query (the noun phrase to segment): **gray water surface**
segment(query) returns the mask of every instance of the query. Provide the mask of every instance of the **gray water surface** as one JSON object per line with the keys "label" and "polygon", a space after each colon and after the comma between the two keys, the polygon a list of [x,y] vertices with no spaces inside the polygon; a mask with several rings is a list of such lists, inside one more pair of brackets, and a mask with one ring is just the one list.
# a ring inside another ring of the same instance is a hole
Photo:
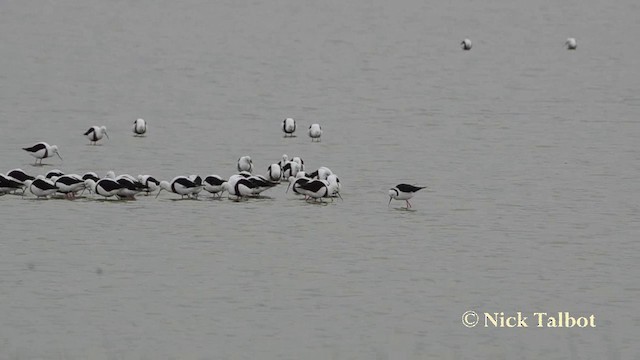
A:
{"label": "gray water surface", "polygon": [[[319,1],[76,1],[34,2],[9,0],[0,4],[0,173],[19,167],[35,175],[57,168],[72,174],[90,171],[153,175],[161,180],[188,174],[231,176],[239,156],[251,154],[259,174],[285,154],[302,157],[310,170],[326,165],[341,177],[344,200],[314,206],[285,193],[284,184],[264,193],[268,198],[239,202],[208,199],[176,201],[177,195],[139,196],[137,201],[37,200],[11,195],[0,196],[1,236],[0,255],[0,358],[15,359],[606,359],[640,359],[639,324],[640,151],[638,47],[638,5],[632,1],[543,2],[523,1]],[[577,315],[596,315],[597,328],[574,329],[464,327],[460,317],[466,310],[505,314],[567,311]],[[412,199],[413,211],[402,210],[403,202],[388,203],[387,189],[401,182],[429,186]],[[50,158],[39,168],[22,148],[39,141],[58,145],[64,160]],[[91,125],[106,125],[111,137],[92,147],[82,134]],[[297,138],[284,139],[279,125],[286,116],[298,120]],[[130,126],[138,116],[149,121],[149,136],[134,139]],[[324,126],[322,142],[312,144],[304,131],[314,121]],[[459,41],[467,36],[475,42],[472,51],[461,51]],[[575,52],[561,46],[570,35],[579,41]]]}

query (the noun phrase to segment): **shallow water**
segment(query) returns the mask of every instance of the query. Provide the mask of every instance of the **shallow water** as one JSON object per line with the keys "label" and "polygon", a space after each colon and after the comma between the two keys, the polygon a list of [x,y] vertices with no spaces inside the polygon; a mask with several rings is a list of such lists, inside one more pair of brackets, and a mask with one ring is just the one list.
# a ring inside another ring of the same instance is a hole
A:
{"label": "shallow water", "polygon": [[[37,200],[10,195],[0,197],[3,222],[0,246],[0,354],[10,359],[143,358],[316,359],[484,358],[623,359],[638,357],[638,256],[640,174],[637,51],[632,45],[639,28],[635,2],[568,2],[557,3],[489,1],[431,4],[420,2],[238,2],[60,1],[53,3],[4,2],[0,16],[0,125],[0,172],[19,167],[35,175],[56,168],[73,174],[88,171],[153,175],[164,180],[187,173],[233,175],[238,157],[251,154],[259,174],[284,154],[302,156],[309,170],[327,165],[341,177],[344,201],[310,205],[285,192],[285,185],[264,192],[269,198],[238,202],[206,199],[176,201],[177,195],[139,196],[137,201]],[[596,329],[523,329],[465,328],[459,319],[467,309],[481,312],[568,312],[597,315]],[[387,189],[402,182],[429,186],[412,198],[413,211],[404,210],[400,201],[388,205]],[[64,160],[46,158],[44,167],[32,167],[33,159],[20,148],[38,141],[59,145]],[[110,137],[91,147],[82,134],[90,125],[107,125]],[[295,139],[283,138],[279,124],[289,115],[299,121]],[[148,137],[133,138],[130,126],[138,116],[149,121]],[[314,121],[324,126],[322,142],[312,144],[304,131]],[[569,35],[579,39],[576,52],[563,49],[562,44]],[[460,51],[459,41],[466,36],[475,42],[472,51]]]}

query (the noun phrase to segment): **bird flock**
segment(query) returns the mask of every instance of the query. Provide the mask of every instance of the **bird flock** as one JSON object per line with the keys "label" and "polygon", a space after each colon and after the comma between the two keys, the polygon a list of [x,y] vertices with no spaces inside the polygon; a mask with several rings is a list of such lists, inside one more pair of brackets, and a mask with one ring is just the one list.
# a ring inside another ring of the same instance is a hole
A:
{"label": "bird flock", "polygon": [[[308,201],[322,201],[326,198],[341,197],[340,192],[342,186],[337,176],[327,167],[322,166],[310,173],[305,172],[304,163],[300,157],[289,158],[285,153],[279,162],[269,165],[265,175],[253,175],[254,167],[250,156],[241,156],[237,162],[238,173],[226,179],[214,174],[203,177],[196,175],[179,175],[168,181],[159,181],[150,175],[139,175],[135,177],[128,174],[115,175],[114,171],[109,171],[101,178],[94,172],[82,174],[65,174],[58,170],[53,170],[41,175],[32,176],[19,169],[14,169],[0,175],[0,195],[9,194],[18,194],[25,196],[28,191],[37,198],[62,197],[68,199],[74,199],[86,191],[100,198],[114,197],[125,200],[135,200],[135,196],[141,193],[148,195],[157,190],[156,198],[162,190],[179,195],[183,198],[197,199],[202,189],[220,199],[225,192],[236,201],[260,196],[261,193],[278,185],[283,182],[288,182],[286,193],[290,191]],[[58,147],[44,142],[39,142],[31,146],[22,148],[35,158],[35,165],[42,165],[43,159],[56,156],[63,160]],[[388,190],[389,206],[392,200],[405,201],[407,209],[413,207],[409,201],[418,191],[425,188],[408,184],[399,184]],[[105,137],[109,139],[106,126],[91,126],[84,134],[89,140],[91,145],[95,145]],[[295,136],[297,125],[293,118],[287,116],[282,123],[282,130],[285,138]],[[320,142],[323,132],[322,127],[316,122],[309,126],[307,133],[312,142]],[[145,136],[147,132],[147,122],[139,117],[133,123],[133,134],[137,137]],[[563,45],[569,50],[577,50],[577,42],[575,38],[568,38]],[[466,51],[472,50],[473,45],[471,39],[465,38],[460,43],[461,48]]]}
{"label": "bird flock", "polygon": [[[290,157],[284,153],[281,159],[268,166],[265,175],[255,174],[253,160],[247,155],[238,158],[236,168],[238,172],[227,179],[215,174],[202,177],[196,174],[177,176],[168,181],[160,181],[151,175],[143,174],[135,176],[127,174],[116,175],[114,171],[109,171],[101,177],[95,172],[89,172],[82,174],[67,174],[57,169],[35,176],[17,168],[0,175],[0,195],[15,194],[25,197],[30,196],[39,199],[60,198],[72,200],[87,193],[98,199],[135,200],[138,194],[149,195],[155,192],[156,199],[163,190],[169,193],[179,195],[181,199],[196,199],[203,190],[214,198],[220,199],[225,192],[228,198],[237,201],[261,196],[263,192],[286,182],[287,186],[285,193],[292,193],[307,201],[324,203],[324,199],[343,198],[340,194],[342,186],[337,175],[326,166],[321,166],[316,171],[305,172],[305,164],[301,156]],[[36,159],[34,165],[42,165],[43,159],[57,156],[62,160],[58,147],[44,142],[39,142],[23,149]],[[93,146],[104,137],[109,138],[106,126],[92,126],[84,134]],[[286,137],[293,137],[296,130],[296,124],[294,118],[286,118],[283,122],[282,129]],[[133,125],[133,136],[144,136],[147,131],[147,123],[142,119],[137,119]],[[312,142],[319,142],[323,131],[319,124],[311,124],[308,133]]]}
{"label": "bird flock", "polygon": [[[57,169],[34,176],[19,168],[10,170],[6,174],[0,174],[0,195],[15,194],[25,197],[31,195],[38,199],[60,198],[72,200],[87,193],[98,199],[135,200],[137,195],[149,195],[155,192],[156,199],[163,190],[169,193],[179,195],[181,199],[196,199],[203,190],[214,198],[220,199],[225,192],[230,200],[239,201],[261,196],[263,192],[287,182],[285,193],[293,193],[306,201],[323,203],[325,199],[342,198],[341,193],[342,185],[338,177],[330,168],[323,166],[311,172],[306,172],[304,160],[298,156],[290,157],[284,153],[280,160],[269,165],[264,175],[255,174],[253,160],[247,155],[238,158],[236,168],[238,172],[227,179],[215,174],[202,177],[196,174],[177,176],[168,181],[160,181],[151,175],[143,174],[135,176],[127,174],[116,175],[114,171],[109,171],[101,177],[95,172],[89,172],[82,174],[66,174]],[[23,149],[36,159],[34,165],[42,165],[43,159],[56,156],[63,160],[57,146],[43,142],[39,142]],[[407,209],[412,207],[408,200],[419,190],[425,188],[406,184],[401,184],[389,190],[389,204],[393,199],[406,201]],[[84,134],[89,140],[92,146],[105,137],[109,138],[106,126],[92,126]],[[295,136],[296,122],[293,118],[285,118],[282,123],[282,130],[285,138]],[[145,119],[136,119],[133,124],[133,133],[136,137],[145,136],[148,127]],[[320,142],[323,131],[319,124],[315,123],[309,126],[308,134],[312,142]]]}

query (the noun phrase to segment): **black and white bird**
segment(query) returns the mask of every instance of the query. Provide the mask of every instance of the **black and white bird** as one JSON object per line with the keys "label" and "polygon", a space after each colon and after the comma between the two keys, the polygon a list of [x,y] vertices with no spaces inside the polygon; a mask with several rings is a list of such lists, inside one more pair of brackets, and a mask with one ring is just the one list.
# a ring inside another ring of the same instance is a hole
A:
{"label": "black and white bird", "polygon": [[118,182],[122,186],[116,194],[120,199],[135,200],[135,195],[139,193],[144,190],[143,184],[136,178],[128,174],[123,174],[116,176],[113,171],[107,171],[106,178],[114,180]]}
{"label": "black and white bird", "polygon": [[59,190],[50,179],[44,178],[40,176],[33,180],[28,180],[24,183],[29,191],[38,198],[45,198],[57,192]]}
{"label": "black and white bird", "polygon": [[68,174],[57,177],[51,179],[54,183],[60,193],[64,194],[67,199],[74,199],[77,193],[85,189],[86,185],[84,180],[78,175],[74,174]]}
{"label": "black and white bird", "polygon": [[6,176],[18,181],[24,184],[25,180],[33,180],[36,178],[32,176],[27,174],[21,169],[14,169],[7,172]]}
{"label": "black and white bird", "polygon": [[135,136],[142,136],[146,133],[147,129],[147,125],[145,120],[140,118],[134,121],[133,129],[134,135]]}
{"label": "black and white bird", "polygon": [[42,165],[42,159],[49,157],[52,157],[55,153],[62,161],[62,158],[56,145],[50,145],[45,142],[39,142],[30,147],[24,148],[22,149],[26,151],[31,155],[36,158],[35,165],[38,165],[38,160],[40,160],[40,165]]}
{"label": "black and white bird", "polygon": [[261,175],[255,175],[247,178],[253,185],[252,194],[258,196],[264,191],[278,185],[279,182],[274,182],[269,180]]}
{"label": "black and white bird", "polygon": [[97,181],[90,179],[85,180],[85,185],[94,193],[105,198],[116,196],[123,187],[119,182],[113,179],[108,178],[104,178]]}
{"label": "black and white bird", "polygon": [[65,175],[63,174],[65,173],[58,169],[54,169],[49,171],[45,174],[45,178],[50,179],[54,178],[55,177],[59,177]]}
{"label": "black and white bird", "polygon": [[193,190],[191,194],[191,196],[197,199],[198,195],[202,191],[203,187],[202,179],[199,175],[195,174],[188,176],[189,180],[193,181],[196,186]]}
{"label": "black and white bird", "polygon": [[96,145],[98,141],[102,139],[105,135],[108,139],[109,138],[106,127],[104,126],[92,126],[83,134],[90,140],[91,144]]}
{"label": "black and white bird", "polygon": [[23,182],[17,180],[11,177],[0,174],[0,195],[3,195],[7,193],[14,192],[17,190],[23,189],[25,186],[27,181],[32,181],[32,179],[28,179]]}
{"label": "black and white bird", "polygon": [[300,166],[297,162],[289,161],[283,166],[281,170],[282,176],[283,179],[287,179],[292,176],[295,177],[300,170],[301,172]]}
{"label": "black and white bird", "polygon": [[143,186],[143,191],[148,195],[159,187],[160,181],[159,181],[150,175],[140,175],[138,176],[138,180]]}
{"label": "black and white bird", "polygon": [[565,47],[566,46],[568,50],[575,50],[577,47],[577,42],[575,38],[568,38],[565,43]]}
{"label": "black and white bird", "polygon": [[290,160],[297,163],[300,165],[300,171],[304,171],[305,167],[304,166],[304,161],[301,157],[297,156],[294,157]]}
{"label": "black and white bird", "polygon": [[322,132],[323,132],[321,127],[319,124],[315,123],[311,125],[310,126],[308,131],[309,137],[311,137],[313,143],[314,140],[318,142],[321,141]]}
{"label": "black and white bird", "polygon": [[472,43],[470,39],[466,38],[461,41],[460,45],[463,50],[471,50],[472,47]]}
{"label": "black and white bird", "polygon": [[98,176],[95,172],[88,172],[84,174],[83,173],[82,179],[85,180],[91,179],[97,182],[100,178]]}
{"label": "black and white bird", "polygon": [[298,191],[308,197],[308,199],[314,199],[314,201],[318,199],[322,202],[322,198],[330,198],[334,196],[340,196],[338,190],[338,184],[334,182],[330,182],[327,180],[322,180],[316,179],[300,185]]}
{"label": "black and white bird", "polygon": [[215,196],[217,193],[219,198],[221,197],[224,191],[224,184],[227,182],[223,178],[217,175],[209,175],[204,178],[202,182],[204,190],[210,193]]}
{"label": "black and white bird", "polygon": [[252,181],[241,175],[237,174],[229,177],[228,181],[223,184],[224,188],[227,192],[229,196],[234,196],[237,198],[234,200],[238,201],[254,194],[254,185]]}
{"label": "black and white bird", "polygon": [[293,177],[289,177],[289,184],[285,193],[289,193],[288,192],[290,188],[295,194],[304,195],[303,193],[299,191],[300,186],[310,181],[310,179],[306,177],[295,177],[291,176]]}
{"label": "black and white bird", "polygon": [[278,165],[282,168],[288,161],[289,163],[289,159],[287,154],[283,154],[282,157],[282,158],[278,163]]}
{"label": "black and white bird", "polygon": [[274,163],[269,166],[267,170],[267,179],[273,182],[280,182],[282,177],[282,173],[281,168],[279,164]]}
{"label": "black and white bird", "polygon": [[414,195],[418,191],[427,187],[420,187],[407,184],[399,184],[389,190],[389,198],[390,196],[389,205],[390,205],[392,199],[399,200],[405,200],[406,202],[407,209],[412,207],[409,201]]}
{"label": "black and white bird", "polygon": [[243,156],[238,159],[237,166],[238,172],[247,171],[252,174],[253,170],[253,164],[250,156]]}
{"label": "black and white bird", "polygon": [[321,167],[309,174],[308,175],[311,179],[315,179],[326,180],[329,176],[333,174],[332,170],[327,167],[321,166]]}
{"label": "black and white bird", "polygon": [[192,193],[198,189],[198,185],[196,184],[186,176],[178,176],[169,181],[160,181],[160,189],[155,197],[157,198],[161,192],[163,190],[180,195],[183,200],[186,195],[189,199]]}
{"label": "black and white bird", "polygon": [[296,129],[296,123],[294,119],[292,118],[285,118],[283,121],[282,126],[283,132],[286,134],[283,136],[288,137],[286,136],[293,137]]}

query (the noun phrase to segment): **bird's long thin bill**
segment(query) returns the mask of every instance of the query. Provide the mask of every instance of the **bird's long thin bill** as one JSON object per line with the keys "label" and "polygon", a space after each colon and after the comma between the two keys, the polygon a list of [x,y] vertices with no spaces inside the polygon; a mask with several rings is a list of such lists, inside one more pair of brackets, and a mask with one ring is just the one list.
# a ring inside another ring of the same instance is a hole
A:
{"label": "bird's long thin bill", "polygon": [[155,198],[157,198],[159,195],[162,189],[160,189],[157,194]]}
{"label": "bird's long thin bill", "polygon": [[287,193],[288,193],[289,189],[291,185],[291,183],[289,183],[289,184],[286,191],[284,192]]}
{"label": "bird's long thin bill", "polygon": [[105,131],[104,135],[109,139],[109,137],[107,133]]}
{"label": "bird's long thin bill", "polygon": [[339,192],[337,193],[336,193],[341,200],[342,202],[343,200],[343,199],[340,194]]}
{"label": "bird's long thin bill", "polygon": [[63,160],[63,159],[59,153],[56,153],[61,160]]}
{"label": "bird's long thin bill", "polygon": [[388,204],[388,205],[389,207],[392,199],[391,196]]}

